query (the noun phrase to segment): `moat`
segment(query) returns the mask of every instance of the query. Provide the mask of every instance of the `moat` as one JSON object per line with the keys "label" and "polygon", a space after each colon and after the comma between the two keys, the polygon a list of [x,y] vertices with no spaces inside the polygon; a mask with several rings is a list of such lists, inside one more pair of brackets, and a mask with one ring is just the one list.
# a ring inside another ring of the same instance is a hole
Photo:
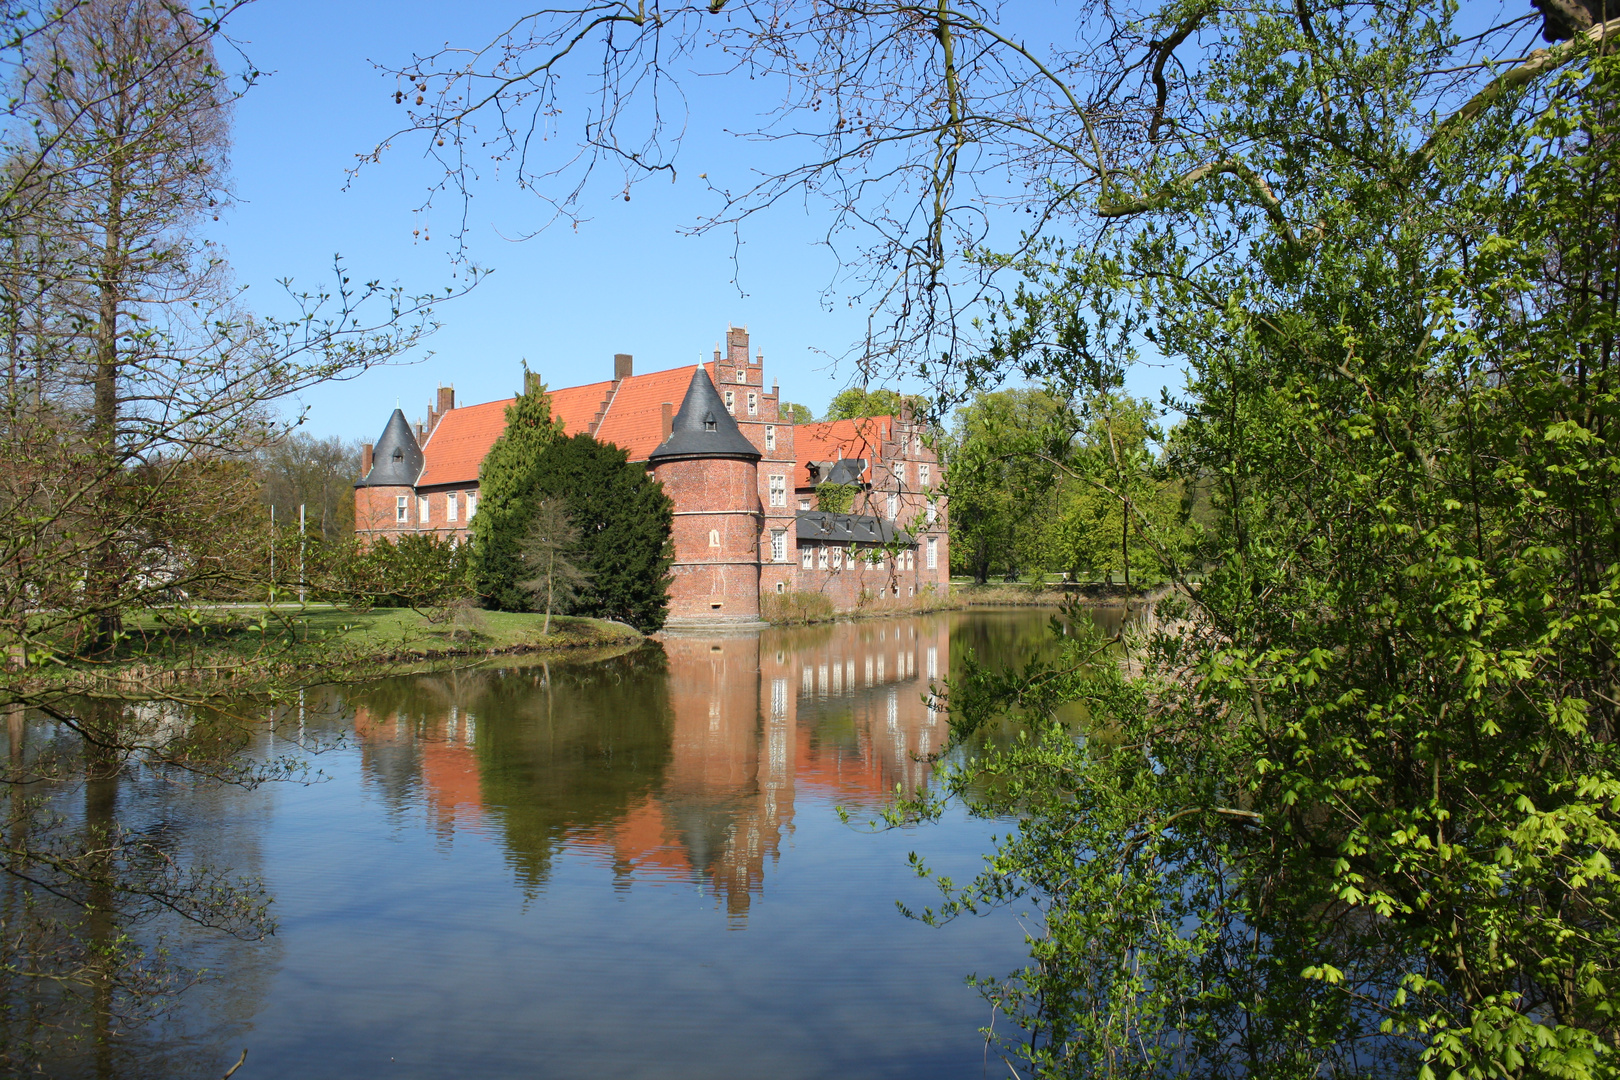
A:
{"label": "moat", "polygon": [[217,974],[187,992],[175,1017],[82,1069],[84,1075],[219,1075],[248,1048],[238,1077],[974,1077],[1001,1072],[977,1031],[992,1015],[965,977],[1006,973],[1026,958],[1015,910],[932,929],[902,917],[895,901],[919,907],[938,897],[907,868],[908,851],[962,881],[977,868],[999,826],[951,811],[936,825],[887,832],[866,827],[896,791],[922,786],[949,722],[928,691],[972,654],[989,663],[1019,660],[1044,643],[1050,610],[976,610],[719,636],[673,636],[607,656],[491,667],[315,691],[267,716],[253,754],[309,756],[322,782],[171,794],[132,787],[121,803],[133,820],[155,813],[192,834],[194,851],[265,880],[280,928],[267,943],[187,943],[188,955]]}

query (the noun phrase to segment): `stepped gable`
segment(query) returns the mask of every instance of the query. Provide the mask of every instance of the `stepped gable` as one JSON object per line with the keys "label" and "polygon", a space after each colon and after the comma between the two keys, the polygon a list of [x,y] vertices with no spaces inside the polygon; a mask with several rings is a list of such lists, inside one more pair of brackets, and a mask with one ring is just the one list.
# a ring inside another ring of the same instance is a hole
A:
{"label": "stepped gable", "polygon": [[377,442],[370,471],[356,483],[354,487],[397,486],[414,486],[423,469],[424,456],[401,409],[396,408]]}
{"label": "stepped gable", "polygon": [[[862,459],[863,466],[882,458],[881,445],[892,438],[897,418],[891,415],[879,416],[801,424],[795,427],[795,448],[797,460],[796,487],[811,487],[822,481],[811,473],[810,464],[853,458]],[[843,483],[866,483],[869,478],[863,474],[859,479],[844,479]]]}
{"label": "stepped gable", "polygon": [[735,458],[758,462],[762,455],[741,432],[732,414],[726,409],[705,368],[699,365],[694,372],[679,411],[673,419],[671,436],[646,457],[650,463],[696,458]]}

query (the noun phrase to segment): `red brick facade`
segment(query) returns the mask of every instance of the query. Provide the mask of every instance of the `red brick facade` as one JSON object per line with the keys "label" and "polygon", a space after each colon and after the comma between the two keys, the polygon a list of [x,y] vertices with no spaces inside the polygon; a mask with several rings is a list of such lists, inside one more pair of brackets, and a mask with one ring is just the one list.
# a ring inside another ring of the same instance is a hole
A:
{"label": "red brick facade", "polygon": [[[942,464],[909,414],[800,425],[781,418],[778,388],[765,386],[763,356],[750,355],[748,331],[733,328],[704,370],[737,429],[760,456],[757,462],[737,458],[656,461],[651,470],[675,503],[673,580],[669,616],[673,624],[757,622],[763,595],[811,592],[827,595],[836,610],[908,606],[921,594],[948,590],[949,570]],[[381,538],[425,531],[463,540],[476,507],[479,465],[503,429],[507,400],[456,409],[452,390],[441,389],[426,422],[404,436],[423,463],[413,485],[360,481],[356,488],[356,529],[363,536]],[[569,435],[582,431],[622,447],[634,461],[645,461],[665,443],[697,368],[690,366],[635,376],[630,356],[619,355],[612,381],[551,390],[552,410]],[[861,459],[852,513],[870,519],[833,532],[817,528],[817,476],[843,459]],[[367,477],[383,475],[385,451],[398,463],[398,448],[378,442],[374,466],[370,445],[365,450]],[[400,439],[393,420],[383,440]]]}

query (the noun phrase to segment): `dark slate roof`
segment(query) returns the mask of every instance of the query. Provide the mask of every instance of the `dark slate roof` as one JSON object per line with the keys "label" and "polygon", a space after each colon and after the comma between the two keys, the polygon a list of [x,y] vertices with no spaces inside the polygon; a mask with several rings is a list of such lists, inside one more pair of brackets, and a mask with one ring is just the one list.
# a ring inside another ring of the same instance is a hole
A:
{"label": "dark slate roof", "polygon": [[816,484],[831,484],[864,486],[863,478],[867,465],[867,460],[863,458],[844,458],[831,462],[811,462],[810,467],[817,476]]}
{"label": "dark slate roof", "polygon": [[648,462],[693,458],[742,458],[756,462],[762,455],[741,432],[734,418],[727,410],[703,366],[699,365],[695,371],[680,408],[673,421],[671,436],[648,455]]}
{"label": "dark slate roof", "polygon": [[423,469],[424,456],[402,411],[396,407],[375,447],[372,468],[355,486],[414,486]]}
{"label": "dark slate roof", "polygon": [[897,529],[893,522],[873,516],[849,514],[837,514],[805,509],[796,514],[796,536],[799,541],[820,541],[839,544],[854,543],[915,545],[915,541],[903,530]]}

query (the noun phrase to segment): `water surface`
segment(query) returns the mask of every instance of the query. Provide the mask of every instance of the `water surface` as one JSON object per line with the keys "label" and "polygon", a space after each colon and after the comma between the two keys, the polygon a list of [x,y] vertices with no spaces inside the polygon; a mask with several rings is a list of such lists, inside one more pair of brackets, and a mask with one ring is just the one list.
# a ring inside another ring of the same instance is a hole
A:
{"label": "water surface", "polygon": [[189,992],[173,1024],[144,1038],[166,1041],[165,1053],[135,1047],[92,1074],[217,1076],[248,1047],[240,1080],[261,1077],[969,1077],[1006,1074],[977,1034],[991,1013],[965,976],[1010,972],[1026,957],[1014,911],[931,929],[898,914],[896,900],[918,908],[938,897],[906,867],[910,850],[961,882],[975,873],[999,826],[951,812],[937,825],[876,833],[862,827],[893,795],[928,783],[927,756],[945,740],[947,720],[928,690],[973,652],[981,661],[1015,661],[1040,644],[1050,611],[980,610],[713,637],[676,636],[603,658],[485,668],[330,689],[268,716],[255,753],[271,756],[338,739],[314,758],[324,782],[215,792],[187,803],[202,848],[267,880],[280,926],[271,943],[218,948],[215,980]]}

